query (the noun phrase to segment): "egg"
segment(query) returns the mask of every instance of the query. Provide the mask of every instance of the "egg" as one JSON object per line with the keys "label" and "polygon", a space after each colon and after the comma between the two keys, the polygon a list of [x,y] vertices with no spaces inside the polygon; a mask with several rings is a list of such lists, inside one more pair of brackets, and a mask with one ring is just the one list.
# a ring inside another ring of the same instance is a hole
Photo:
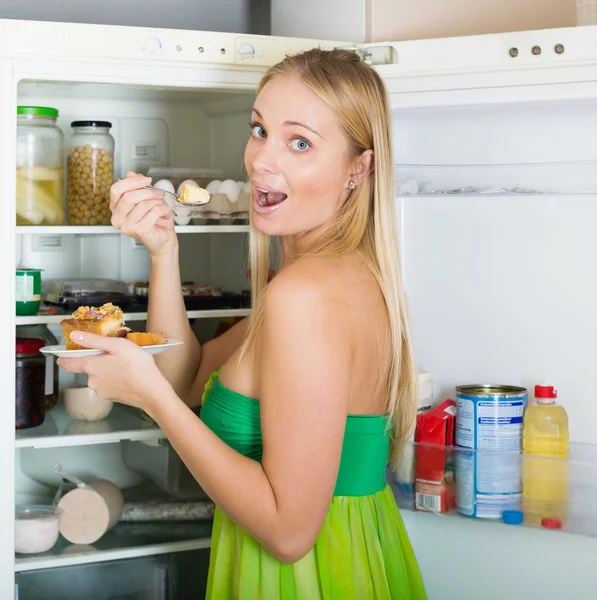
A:
{"label": "egg", "polygon": [[166,179],[161,179],[152,186],[165,192],[166,192],[164,199],[168,205],[172,207],[175,203],[175,198],[170,194],[175,194],[175,190],[174,186],[170,181]]}
{"label": "egg", "polygon": [[231,179],[222,182],[218,189],[218,193],[227,195],[230,202],[234,203],[238,199],[239,191],[235,181]]}
{"label": "egg", "polygon": [[243,189],[245,185],[245,182],[241,181],[237,181],[236,184],[239,194],[243,192]]}
{"label": "egg", "polygon": [[187,179],[180,184],[176,192],[177,196],[180,196],[182,189],[183,185],[187,185],[191,187],[199,187],[198,183],[195,181],[191,179]]}
{"label": "egg", "polygon": [[207,185],[206,190],[211,194],[215,194],[219,193],[219,188],[222,182],[219,180],[213,180]]}
{"label": "egg", "polygon": [[152,186],[166,192],[175,193],[175,189],[173,184],[169,180],[165,179],[161,179]]}
{"label": "egg", "polygon": [[242,192],[243,193],[251,194],[251,187],[252,185],[250,181],[249,181],[245,183],[243,187]]}

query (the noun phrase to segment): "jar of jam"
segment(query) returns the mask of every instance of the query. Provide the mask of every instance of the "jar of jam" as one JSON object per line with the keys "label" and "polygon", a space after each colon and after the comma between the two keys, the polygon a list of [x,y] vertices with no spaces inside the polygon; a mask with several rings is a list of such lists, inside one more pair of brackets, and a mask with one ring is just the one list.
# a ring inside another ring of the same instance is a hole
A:
{"label": "jar of jam", "polygon": [[53,389],[53,369],[49,369],[51,375],[46,376],[46,359],[39,351],[45,344],[44,340],[32,338],[16,338],[16,403],[15,420],[16,429],[24,429],[39,426],[44,422],[45,414],[46,390]]}
{"label": "jar of jam", "polygon": [[[49,385],[46,390],[45,405],[45,413],[49,412],[57,404],[59,397],[59,380],[58,382],[59,369],[54,356],[50,355],[46,355],[46,378],[53,377],[53,385]],[[45,341],[45,346],[58,345],[58,340],[52,333],[46,324],[32,324],[30,325],[19,325],[16,329],[16,338],[34,338]]]}

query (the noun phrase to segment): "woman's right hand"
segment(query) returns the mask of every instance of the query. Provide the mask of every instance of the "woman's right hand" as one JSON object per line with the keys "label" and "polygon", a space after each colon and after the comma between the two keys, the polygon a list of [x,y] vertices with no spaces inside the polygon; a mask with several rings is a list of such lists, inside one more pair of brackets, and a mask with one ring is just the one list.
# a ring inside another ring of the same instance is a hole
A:
{"label": "woman's right hand", "polygon": [[175,232],[172,211],[164,199],[164,192],[145,188],[151,184],[151,178],[128,171],[126,178],[113,184],[110,191],[110,207],[112,211],[111,224],[123,233],[141,242],[148,250],[152,256],[167,254],[175,250],[177,246],[177,237]]}

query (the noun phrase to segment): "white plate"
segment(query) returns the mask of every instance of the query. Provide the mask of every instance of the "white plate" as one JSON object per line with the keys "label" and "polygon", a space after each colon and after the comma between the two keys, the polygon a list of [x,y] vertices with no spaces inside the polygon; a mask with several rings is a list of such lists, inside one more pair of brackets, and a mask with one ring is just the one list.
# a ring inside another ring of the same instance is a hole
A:
{"label": "white plate", "polygon": [[[50,354],[60,358],[60,357],[71,358],[77,358],[100,355],[105,353],[103,350],[93,349],[67,350],[65,345],[53,345],[40,348],[40,352],[44,354]],[[142,346],[143,349],[154,355],[161,353],[175,346],[183,344],[183,341],[172,339],[168,339],[166,344],[163,344],[151,346]]]}

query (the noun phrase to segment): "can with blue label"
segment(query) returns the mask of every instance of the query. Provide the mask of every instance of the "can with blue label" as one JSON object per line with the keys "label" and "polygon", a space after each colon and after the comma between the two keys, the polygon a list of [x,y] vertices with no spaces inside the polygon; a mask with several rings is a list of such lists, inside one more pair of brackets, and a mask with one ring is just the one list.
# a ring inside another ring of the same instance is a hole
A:
{"label": "can with blue label", "polygon": [[456,506],[459,513],[476,518],[501,519],[504,510],[519,510],[521,505],[522,487],[521,459],[522,445],[523,419],[528,400],[528,392],[524,387],[484,384],[460,386],[456,387],[456,405],[457,411],[455,437],[456,451],[455,462],[457,487]]}

